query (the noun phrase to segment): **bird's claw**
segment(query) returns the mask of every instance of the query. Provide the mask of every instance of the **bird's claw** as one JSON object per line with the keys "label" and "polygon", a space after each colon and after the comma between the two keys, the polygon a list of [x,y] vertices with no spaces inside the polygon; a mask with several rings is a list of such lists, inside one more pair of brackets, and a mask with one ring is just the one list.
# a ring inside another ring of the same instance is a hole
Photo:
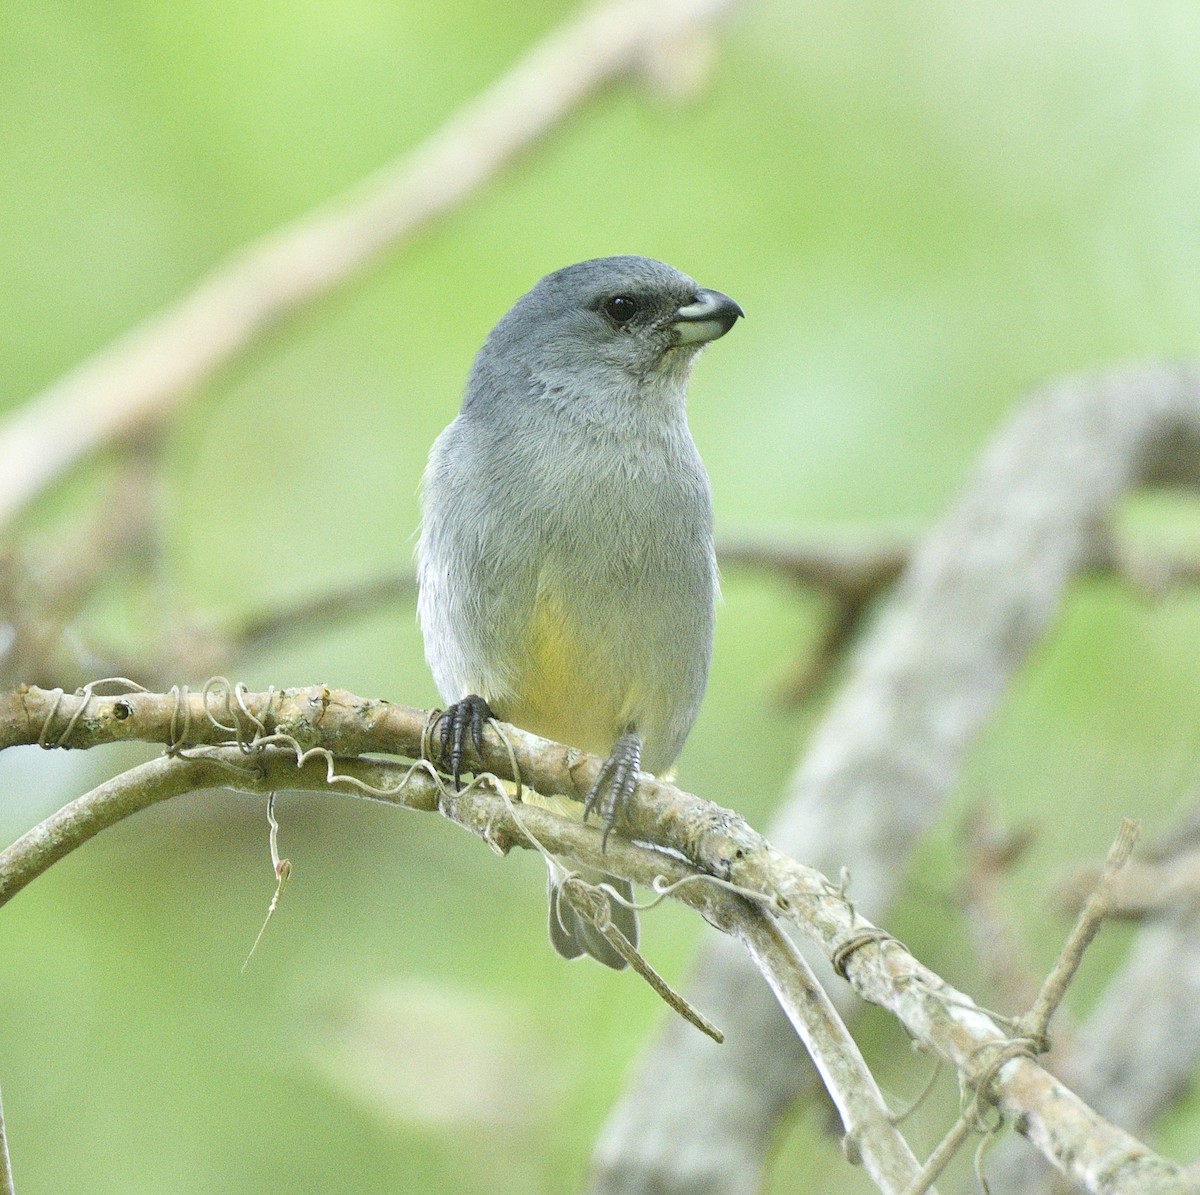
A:
{"label": "bird's claw", "polygon": [[476,755],[481,758],[483,753],[483,726],[494,716],[486,700],[478,695],[470,694],[447,708],[441,715],[439,729],[440,755],[442,763],[447,763],[455,789],[461,788],[461,776],[468,738],[475,749]]}
{"label": "bird's claw", "polygon": [[626,817],[627,806],[637,786],[640,766],[641,740],[636,734],[628,733],[619,738],[599,772],[584,801],[584,822],[594,812],[604,824],[601,848],[602,854],[606,848],[608,837],[618,819]]}

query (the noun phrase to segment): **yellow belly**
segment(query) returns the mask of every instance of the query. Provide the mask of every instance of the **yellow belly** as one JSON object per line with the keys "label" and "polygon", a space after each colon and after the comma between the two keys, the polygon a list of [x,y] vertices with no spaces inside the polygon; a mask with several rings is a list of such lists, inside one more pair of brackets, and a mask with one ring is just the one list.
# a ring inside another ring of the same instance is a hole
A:
{"label": "yellow belly", "polygon": [[541,595],[528,627],[511,697],[495,712],[501,717],[533,733],[604,757],[631,721],[640,695],[630,678],[616,677],[611,660],[604,660],[603,646],[585,637],[563,602]]}

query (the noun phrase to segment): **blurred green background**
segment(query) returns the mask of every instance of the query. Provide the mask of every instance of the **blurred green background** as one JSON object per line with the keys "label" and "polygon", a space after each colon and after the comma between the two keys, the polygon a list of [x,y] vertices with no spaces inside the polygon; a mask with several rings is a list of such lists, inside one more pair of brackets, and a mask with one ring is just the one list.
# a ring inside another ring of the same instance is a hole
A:
{"label": "blurred green background", "polygon": [[[277,331],[207,387],[172,430],[164,459],[165,574],[151,591],[115,589],[78,633],[112,638],[191,606],[225,617],[395,569],[410,560],[418,479],[432,438],[454,414],[470,358],[494,320],[545,271],[588,256],[630,252],[660,257],[739,300],[748,318],[700,362],[691,387],[691,427],[711,472],[720,532],[853,534],[925,528],[948,503],[989,436],[1026,389],[1052,375],[1141,357],[1196,357],[1200,334],[1200,13],[1192,3],[911,0],[838,6],[768,0],[743,5],[722,37],[708,89],[682,107],[626,83],[603,95],[475,200],[366,277]],[[282,847],[296,873],[250,969],[238,973],[273,891],[261,805],[206,793],[126,821],[53,869],[0,914],[0,1082],[21,1195],[82,1192],[570,1192],[631,1058],[665,1013],[641,982],[588,964],[564,965],[547,947],[541,863],[496,857],[448,825],[356,801],[281,797]],[[426,135],[574,8],[560,0],[291,2],[3,0],[0,30],[0,402],[12,408],[173,297],[244,241],[310,209]],[[988,998],[954,916],[955,827],[969,803],[988,797],[1008,820],[1034,819],[1038,839],[1009,884],[1010,908],[1037,970],[1051,961],[1067,923],[1045,914],[1044,890],[1068,863],[1100,855],[1125,812],[1160,832],[1195,791],[1200,699],[1200,597],[1186,592],[1152,605],[1114,582],[1080,583],[1055,636],[1029,666],[974,753],[948,822],[921,856],[922,880],[891,927],[953,983]],[[775,685],[816,632],[820,603],[761,577],[728,573],[707,702],[681,762],[681,782],[764,823],[827,693],[797,711],[777,708]],[[425,706],[436,702],[411,608],[398,606],[236,664],[249,687],[318,682]],[[72,757],[17,750],[0,759],[0,827],[7,839],[143,753],[113,750]],[[868,1190],[811,1113],[782,1142],[771,1189]],[[649,959],[678,982],[708,929],[679,909],[645,917]],[[907,1094],[922,1083],[901,1032],[874,1016],[863,1031],[889,1088]],[[1190,505],[1140,503],[1128,515],[1138,533],[1200,547]],[[28,522],[32,537],[86,508],[100,469],[58,490]],[[1082,1012],[1120,956],[1122,933],[1106,931],[1070,1000]],[[1155,1143],[1186,1159],[1200,1131],[1200,1100],[1174,1112]],[[930,1144],[958,1111],[948,1088],[927,1117]]]}

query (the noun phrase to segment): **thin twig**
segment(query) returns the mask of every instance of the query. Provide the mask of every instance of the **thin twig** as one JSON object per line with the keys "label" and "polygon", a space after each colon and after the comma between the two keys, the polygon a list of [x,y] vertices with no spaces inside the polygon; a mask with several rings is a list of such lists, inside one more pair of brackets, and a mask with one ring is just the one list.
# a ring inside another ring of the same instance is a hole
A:
{"label": "thin twig", "polygon": [[285,604],[275,603],[270,607],[242,616],[219,633],[219,638],[226,646],[226,658],[267,646],[285,637],[290,640],[306,634],[323,632],[340,622],[373,613],[381,607],[412,599],[416,591],[415,575],[410,568],[359,582],[351,582],[320,593]]}
{"label": "thin twig", "polygon": [[978,1113],[977,1098],[972,1098],[968,1105],[959,1115],[951,1128],[930,1155],[914,1182],[904,1190],[904,1195],[926,1195],[957,1153],[976,1125]]}
{"label": "thin twig", "polygon": [[2,1096],[0,1096],[0,1195],[14,1195],[15,1190],[7,1141]]}
{"label": "thin twig", "polygon": [[[1110,1120],[1143,1139],[1193,1090],[1200,1057],[1200,923],[1193,910],[1181,909],[1145,923],[1133,936],[1128,952],[1108,979],[1103,992],[1063,1048],[1060,1011],[1055,1018],[1053,1070],[1064,1083]],[[1002,1142],[989,1166],[998,1191],[1064,1195],[1067,1187],[1051,1181],[1044,1161],[1013,1134]],[[1200,1191],[1200,1172],[1194,1172],[1178,1188],[1189,1195]],[[1144,854],[1140,849],[1125,869],[1137,864]],[[1126,873],[1118,875],[1117,889]]]}
{"label": "thin twig", "polygon": [[[724,1034],[690,1002],[672,987],[614,924],[612,916],[612,903],[615,899],[627,904],[627,898],[617,893],[608,882],[590,883],[578,872],[571,872],[552,886],[552,901],[565,901],[576,914],[596,929],[634,971],[670,1008],[717,1044],[724,1044]],[[521,790],[511,800],[501,784],[497,790],[505,800],[506,807],[528,841],[547,861],[554,873],[562,870],[562,864],[545,848],[536,834],[525,825],[515,807],[522,798]],[[551,917],[560,918],[560,909],[552,906]],[[493,728],[502,725],[492,720]]]}
{"label": "thin twig", "polygon": [[[669,1007],[717,1044],[724,1044],[724,1034],[663,978],[612,922],[605,894],[596,892],[596,887],[577,880],[565,883],[559,891],[560,896],[581,916],[588,920],[623,959]],[[597,900],[606,902],[598,908]]]}
{"label": "thin twig", "polygon": [[69,466],[105,445],[168,419],[209,377],[285,318],[344,283],[473,195],[607,84],[657,59],[669,46],[712,27],[733,5],[731,0],[609,0],[552,31],[501,79],[464,107],[421,145],[320,209],[241,248],[185,296],[86,361],[10,416],[0,429],[0,528]]}
{"label": "thin twig", "polygon": [[1108,852],[1103,872],[1084,905],[1053,967],[1046,977],[1031,1008],[1018,1022],[1018,1033],[1045,1044],[1049,1023],[1081,963],[1083,956],[1107,915],[1111,887],[1117,874],[1129,858],[1141,832],[1141,823],[1125,817]]}
{"label": "thin twig", "polygon": [[[1192,849],[1176,855],[1155,860],[1131,860],[1111,888],[1108,915],[1110,919],[1137,921],[1158,917],[1200,905],[1200,849]],[[1097,868],[1082,869],[1061,887],[1058,904],[1066,911],[1079,909],[1080,894],[1088,892],[1095,883]]]}

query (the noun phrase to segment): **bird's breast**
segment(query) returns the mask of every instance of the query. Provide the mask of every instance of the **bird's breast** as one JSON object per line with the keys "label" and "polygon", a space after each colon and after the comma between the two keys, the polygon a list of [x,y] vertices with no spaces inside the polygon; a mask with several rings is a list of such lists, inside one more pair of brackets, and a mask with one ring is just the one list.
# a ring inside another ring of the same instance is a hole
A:
{"label": "bird's breast", "polygon": [[534,516],[540,526],[536,564],[537,584],[522,641],[525,649],[515,677],[513,720],[538,734],[606,755],[615,739],[631,726],[643,731],[652,756],[670,727],[699,701],[710,650],[714,585],[707,486],[702,471],[681,475],[660,469],[618,470],[599,477],[593,468],[586,487],[562,480]]}

